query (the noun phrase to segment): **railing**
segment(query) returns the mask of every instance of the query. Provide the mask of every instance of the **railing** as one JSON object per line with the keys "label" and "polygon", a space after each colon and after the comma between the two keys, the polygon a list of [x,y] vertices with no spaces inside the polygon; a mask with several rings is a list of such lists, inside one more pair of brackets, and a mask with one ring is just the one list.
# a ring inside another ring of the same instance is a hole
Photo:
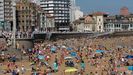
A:
{"label": "railing", "polygon": [[102,33],[96,34],[92,37],[97,37],[106,35],[115,33],[113,32],[106,32]]}
{"label": "railing", "polygon": [[[59,33],[64,34],[71,34],[75,33],[73,34],[78,33],[95,33],[93,32],[65,32],[55,31],[51,32],[43,31],[34,31],[30,33],[28,32],[16,32],[16,39],[32,39],[34,36],[34,34],[47,34],[47,38],[50,38],[53,33],[56,33],[59,34],[57,33],[61,34]],[[3,33],[4,37],[8,37],[8,38],[12,39],[12,32],[8,32],[4,31]],[[10,34],[10,35],[9,36],[9,34]]]}

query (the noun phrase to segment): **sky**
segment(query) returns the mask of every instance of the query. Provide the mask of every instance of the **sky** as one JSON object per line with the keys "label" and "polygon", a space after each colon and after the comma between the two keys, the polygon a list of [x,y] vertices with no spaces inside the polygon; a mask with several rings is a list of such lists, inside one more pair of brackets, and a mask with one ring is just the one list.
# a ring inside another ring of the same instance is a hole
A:
{"label": "sky", "polygon": [[125,6],[128,7],[130,12],[133,12],[133,0],[76,0],[76,4],[79,6],[80,6],[81,9],[85,14],[97,11],[101,11],[106,12],[110,14],[119,14],[119,12],[120,8]]}

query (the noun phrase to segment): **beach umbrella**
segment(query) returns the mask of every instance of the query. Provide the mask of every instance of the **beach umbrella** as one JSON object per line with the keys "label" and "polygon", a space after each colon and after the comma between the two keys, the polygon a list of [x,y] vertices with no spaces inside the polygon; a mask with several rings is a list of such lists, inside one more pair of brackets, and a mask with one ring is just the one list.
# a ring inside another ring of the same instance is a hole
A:
{"label": "beach umbrella", "polygon": [[128,66],[128,70],[129,70],[133,71],[133,66]]}
{"label": "beach umbrella", "polygon": [[67,56],[69,57],[65,57],[64,59],[66,60],[70,60],[74,57]]}
{"label": "beach umbrella", "polygon": [[52,51],[56,51],[56,47],[52,47],[51,50]]}
{"label": "beach umbrella", "polygon": [[42,58],[43,60],[45,56],[43,55],[38,55],[38,59],[42,60]]}
{"label": "beach umbrella", "polygon": [[77,55],[77,53],[76,52],[72,52],[69,54],[73,57],[76,57]]}
{"label": "beach umbrella", "polygon": [[129,59],[133,59],[133,55],[127,55],[125,58]]}
{"label": "beach umbrella", "polygon": [[31,52],[33,50],[29,48],[28,51]]}
{"label": "beach umbrella", "polygon": [[69,72],[68,73],[77,71],[77,69],[73,67],[71,67],[67,69],[66,68],[65,72]]}
{"label": "beach umbrella", "polygon": [[102,50],[96,50],[96,53],[104,53],[106,51]]}
{"label": "beach umbrella", "polygon": [[68,47],[67,50],[72,50],[72,48],[70,47]]}
{"label": "beach umbrella", "polygon": [[66,48],[67,47],[63,45],[62,48]]}

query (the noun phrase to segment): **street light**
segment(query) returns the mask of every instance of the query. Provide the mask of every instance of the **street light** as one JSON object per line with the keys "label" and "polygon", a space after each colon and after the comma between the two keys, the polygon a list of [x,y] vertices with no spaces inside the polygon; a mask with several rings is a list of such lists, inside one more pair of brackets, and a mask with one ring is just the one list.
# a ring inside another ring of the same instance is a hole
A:
{"label": "street light", "polygon": [[2,28],[4,31],[4,23],[2,21],[1,26],[2,24]]}
{"label": "street light", "polygon": [[12,0],[12,2],[13,8],[12,6],[13,14],[13,47],[16,48],[16,5],[15,0]]}

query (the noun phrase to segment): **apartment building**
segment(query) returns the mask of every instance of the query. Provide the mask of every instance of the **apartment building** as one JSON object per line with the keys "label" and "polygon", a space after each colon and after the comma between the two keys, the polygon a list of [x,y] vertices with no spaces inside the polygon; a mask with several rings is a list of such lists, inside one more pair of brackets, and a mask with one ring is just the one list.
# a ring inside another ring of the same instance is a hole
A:
{"label": "apartment building", "polygon": [[40,0],[40,5],[42,9],[43,7],[43,9],[46,13],[47,14],[48,14],[53,17],[54,17],[55,24],[54,22],[57,31],[69,31],[70,27],[70,0]]}

